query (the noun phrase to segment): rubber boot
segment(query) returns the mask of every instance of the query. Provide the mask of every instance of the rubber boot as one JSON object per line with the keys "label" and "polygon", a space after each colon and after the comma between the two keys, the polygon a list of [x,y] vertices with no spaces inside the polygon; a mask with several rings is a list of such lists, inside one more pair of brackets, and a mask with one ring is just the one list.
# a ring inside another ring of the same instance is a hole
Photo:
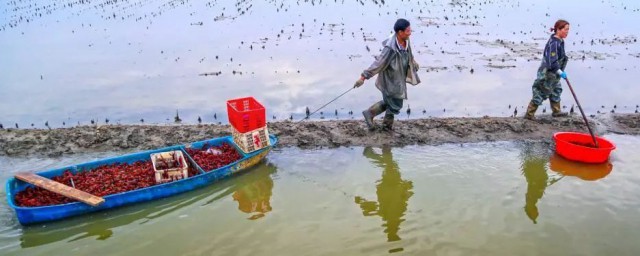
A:
{"label": "rubber boot", "polygon": [[393,127],[394,117],[394,115],[390,113],[386,113],[383,120],[383,130],[388,131],[392,131]]}
{"label": "rubber boot", "polygon": [[377,102],[367,109],[362,112],[364,117],[365,122],[369,130],[375,130],[376,128],[375,124],[373,120],[374,117],[380,114],[386,110],[386,107],[383,102]]}
{"label": "rubber boot", "polygon": [[552,117],[565,117],[569,115],[565,112],[561,112],[561,106],[560,102],[551,102],[550,105],[551,105],[552,113]]}
{"label": "rubber boot", "polygon": [[529,103],[529,104],[524,118],[530,120],[534,120],[534,116],[536,111],[537,111],[538,106],[536,105],[532,102]]}

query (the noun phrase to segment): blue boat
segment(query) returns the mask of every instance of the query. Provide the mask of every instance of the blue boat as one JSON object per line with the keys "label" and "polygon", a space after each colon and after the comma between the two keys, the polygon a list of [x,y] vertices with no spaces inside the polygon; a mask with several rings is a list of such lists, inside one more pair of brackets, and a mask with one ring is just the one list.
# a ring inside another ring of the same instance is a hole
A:
{"label": "blue boat", "polygon": [[[180,145],[114,157],[37,173],[41,177],[51,178],[62,175],[64,171],[69,170],[74,173],[90,170],[100,166],[116,163],[132,163],[142,160],[150,160],[150,154],[176,150],[182,151],[187,157],[190,164],[196,167],[199,174],[185,179],[156,185],[135,190],[104,196],[104,203],[95,207],[79,202],[38,207],[26,207],[16,206],[15,195],[19,192],[33,185],[11,177],[6,184],[7,197],[9,206],[15,210],[17,218],[22,225],[53,221],[84,214],[162,198],[193,190],[213,183],[221,179],[243,171],[255,165],[265,158],[268,153],[278,141],[275,136],[269,135],[270,145],[259,150],[247,154],[238,148],[231,136],[196,142],[186,145]],[[203,170],[186,152],[186,148],[201,149],[206,145],[217,146],[225,143],[234,145],[241,156],[239,160],[214,170]]]}

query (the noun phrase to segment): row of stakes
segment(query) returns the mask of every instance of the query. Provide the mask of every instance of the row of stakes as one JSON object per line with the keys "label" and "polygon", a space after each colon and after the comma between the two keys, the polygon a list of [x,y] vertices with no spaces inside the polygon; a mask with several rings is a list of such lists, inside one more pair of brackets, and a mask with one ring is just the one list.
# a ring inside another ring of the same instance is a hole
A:
{"label": "row of stakes", "polygon": [[[181,123],[182,121],[177,110],[174,119],[174,123]],[[307,106],[305,111],[306,115],[306,119],[310,117],[310,110]],[[512,117],[516,117],[518,112],[518,107],[516,106],[513,113]],[[640,105],[636,105],[635,113],[637,114],[640,113]],[[406,111],[407,116],[411,115],[411,109],[409,105]],[[615,109],[617,109],[617,105],[614,105],[612,109],[608,112],[615,113]],[[574,114],[574,106],[572,105],[569,112],[570,114]],[[199,115],[197,119],[198,124],[202,124],[202,119]],[[51,128],[47,120],[44,126],[51,130]],[[91,125],[97,124],[97,122],[94,119],[90,120]],[[606,111],[597,110],[597,114],[606,113]],[[104,122],[108,125],[110,121],[107,117]],[[0,122],[0,129],[5,129],[4,125]],[[353,115],[353,111],[349,110],[348,113],[351,117]],[[217,114],[215,113],[213,114],[214,120],[217,120]],[[334,113],[335,116],[338,116],[338,110],[336,109]],[[144,124],[145,120],[140,118],[140,123]],[[546,113],[546,107],[542,109],[542,113]],[[325,115],[321,110],[320,114],[321,118]],[[66,122],[62,121],[62,127],[66,126]],[[15,123],[15,128],[19,129],[18,123]],[[424,108],[422,112],[425,115],[427,112]],[[289,120],[293,120],[293,115],[290,115]],[[272,116],[273,120],[277,119],[276,115]],[[31,127],[35,127],[35,124],[31,122]],[[508,108],[510,109],[513,107],[509,104]],[[604,105],[600,107],[603,109],[606,107]],[[563,110],[567,108],[567,106],[563,106]],[[446,108],[442,110],[446,113]],[[81,124],[78,120],[78,126]],[[219,124],[222,122],[218,122]]]}

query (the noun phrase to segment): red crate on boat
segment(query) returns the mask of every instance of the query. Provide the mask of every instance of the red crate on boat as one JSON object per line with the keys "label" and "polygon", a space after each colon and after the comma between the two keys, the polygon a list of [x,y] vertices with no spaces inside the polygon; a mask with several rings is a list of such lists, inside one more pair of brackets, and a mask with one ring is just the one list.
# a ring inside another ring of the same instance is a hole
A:
{"label": "red crate on boat", "polygon": [[230,124],[240,133],[245,133],[264,127],[266,124],[266,112],[264,107],[252,97],[247,97],[245,98],[241,98],[229,100],[227,102],[227,111]]}

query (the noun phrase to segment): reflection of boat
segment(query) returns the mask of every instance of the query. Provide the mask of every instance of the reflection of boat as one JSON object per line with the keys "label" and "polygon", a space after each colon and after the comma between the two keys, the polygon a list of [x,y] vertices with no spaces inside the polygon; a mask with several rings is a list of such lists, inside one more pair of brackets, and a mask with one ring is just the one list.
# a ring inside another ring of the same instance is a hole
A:
{"label": "reflection of boat", "polygon": [[92,237],[99,240],[104,240],[109,238],[113,233],[113,229],[136,222],[144,223],[171,213],[182,208],[186,207],[211,195],[221,193],[218,197],[229,195],[232,191],[231,189],[232,183],[224,182],[220,182],[220,186],[211,186],[203,190],[194,191],[179,195],[174,199],[167,202],[161,201],[157,201],[146,204],[140,204],[103,213],[95,213],[89,214],[80,218],[74,218],[64,221],[50,223],[43,227],[38,225],[30,226],[24,228],[20,239],[22,248],[34,247],[73,238],[69,241],[79,240]]}
{"label": "reflection of boat", "polygon": [[[15,210],[18,220],[22,225],[56,220],[101,210],[109,209],[141,202],[153,200],[189,191],[212,183],[220,179],[239,172],[256,164],[263,159],[270,150],[277,142],[276,136],[270,136],[270,146],[261,149],[247,154],[243,153],[242,150],[238,150],[242,158],[235,162],[214,170],[204,170],[191,159],[188,159],[192,165],[197,167],[199,174],[188,178],[144,188],[105,196],[105,203],[95,207],[80,202],[38,207],[21,207],[16,205],[14,196],[31,185],[11,177],[6,184],[7,197],[9,205]],[[125,155],[57,169],[39,173],[38,175],[48,178],[60,175],[66,170],[79,171],[90,169],[107,164],[120,163],[131,163],[142,160],[148,160],[151,154],[161,152],[176,150],[182,150],[186,155],[185,146],[174,146],[166,148]],[[217,145],[224,143],[235,145],[231,136],[192,143],[188,147],[201,148],[204,144]]]}
{"label": "reflection of boat", "polygon": [[253,171],[250,179],[239,184],[233,194],[233,199],[238,202],[238,209],[243,212],[249,214],[254,214],[248,219],[255,220],[264,217],[265,213],[270,212],[272,209],[270,202],[273,186],[274,185],[273,180],[270,175],[276,170],[276,167],[268,163],[265,167]]}
{"label": "reflection of boat", "polygon": [[560,174],[567,176],[574,176],[587,181],[593,181],[601,179],[607,176],[613,169],[613,165],[609,162],[604,163],[600,164],[589,164],[571,161],[564,158],[554,153],[550,158],[550,169]]}

